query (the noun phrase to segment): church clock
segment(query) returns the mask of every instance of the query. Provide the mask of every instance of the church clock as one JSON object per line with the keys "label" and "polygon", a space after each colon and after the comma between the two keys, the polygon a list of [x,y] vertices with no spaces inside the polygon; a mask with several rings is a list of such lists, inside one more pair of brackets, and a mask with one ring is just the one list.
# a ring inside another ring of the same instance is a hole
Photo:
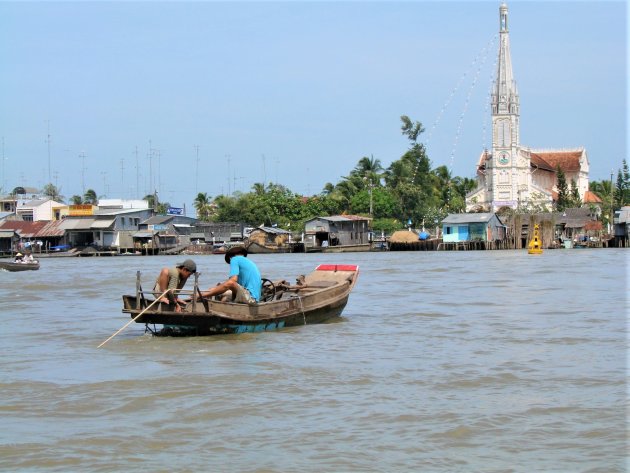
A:
{"label": "church clock", "polygon": [[503,165],[505,165],[509,163],[509,156],[507,152],[501,152],[499,155],[499,163]]}

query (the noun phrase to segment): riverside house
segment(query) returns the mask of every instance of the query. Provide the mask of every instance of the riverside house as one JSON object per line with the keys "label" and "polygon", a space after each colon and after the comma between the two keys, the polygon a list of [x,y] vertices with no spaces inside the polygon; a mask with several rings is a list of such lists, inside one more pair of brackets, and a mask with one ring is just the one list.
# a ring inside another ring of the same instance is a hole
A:
{"label": "riverside house", "polygon": [[442,222],[442,226],[443,240],[444,244],[453,244],[475,242],[483,242],[487,243],[502,242],[506,239],[506,227],[495,213],[463,213],[459,214],[449,214]]}

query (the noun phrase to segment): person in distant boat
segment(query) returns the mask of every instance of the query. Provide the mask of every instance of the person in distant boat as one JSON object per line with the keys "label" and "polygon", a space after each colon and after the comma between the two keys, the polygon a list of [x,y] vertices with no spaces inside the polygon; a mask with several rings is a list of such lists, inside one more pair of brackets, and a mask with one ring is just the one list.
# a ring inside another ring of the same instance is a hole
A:
{"label": "person in distant boat", "polygon": [[18,252],[15,256],[15,263],[22,263],[24,258],[23,254]]}
{"label": "person in distant boat", "polygon": [[174,305],[176,313],[181,311],[181,305],[185,305],[184,301],[178,298],[178,295],[174,293],[174,290],[182,289],[190,276],[196,272],[196,264],[192,259],[187,259],[181,263],[177,264],[175,268],[163,268],[160,273],[155,283],[154,292],[157,296],[162,295],[167,289],[171,289],[167,294],[161,297],[161,302],[168,303]]}
{"label": "person in distant boat", "polygon": [[236,303],[255,304],[260,301],[262,285],[260,272],[255,263],[247,258],[248,253],[245,247],[241,246],[235,246],[226,251],[225,256],[225,260],[230,266],[230,272],[227,280],[208,290],[201,293],[202,297],[207,298],[223,294],[231,290],[231,301]]}
{"label": "person in distant boat", "polygon": [[27,251],[25,255],[23,257],[22,262],[25,263],[31,264],[34,263],[34,259],[31,252],[29,251]]}

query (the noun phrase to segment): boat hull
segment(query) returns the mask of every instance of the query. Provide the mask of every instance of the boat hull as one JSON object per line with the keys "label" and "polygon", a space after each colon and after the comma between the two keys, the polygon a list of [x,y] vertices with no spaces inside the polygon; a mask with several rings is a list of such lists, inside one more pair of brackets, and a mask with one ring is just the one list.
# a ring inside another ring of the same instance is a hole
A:
{"label": "boat hull", "polygon": [[213,316],[205,314],[187,315],[182,316],[177,313],[168,314],[144,314],[135,322],[156,325],[164,325],[163,329],[156,332],[157,335],[168,336],[204,336],[226,334],[239,334],[272,331],[288,327],[321,323],[340,316],[347,303],[348,297],[341,302],[329,305],[318,309],[312,310],[305,314],[299,313],[292,314],[287,316],[248,321],[238,320],[230,320],[229,318]]}
{"label": "boat hull", "polygon": [[324,246],[310,247],[306,247],[305,251],[308,253],[334,253],[367,252],[371,250],[371,244],[365,243],[366,244],[346,245]]}
{"label": "boat hull", "polygon": [[39,270],[40,266],[39,263],[26,263],[4,262],[0,262],[0,269],[4,269],[4,270],[12,272],[16,272],[34,270]]}
{"label": "boat hull", "polygon": [[270,246],[262,245],[257,242],[252,241],[246,246],[248,253],[255,254],[266,254],[287,253],[291,253],[291,248],[288,244],[281,246]]}

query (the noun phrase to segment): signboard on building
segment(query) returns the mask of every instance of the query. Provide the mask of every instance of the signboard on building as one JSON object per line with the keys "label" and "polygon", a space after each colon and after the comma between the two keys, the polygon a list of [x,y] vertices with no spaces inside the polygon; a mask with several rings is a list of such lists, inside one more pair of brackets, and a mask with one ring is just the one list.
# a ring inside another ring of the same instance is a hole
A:
{"label": "signboard on building", "polygon": [[93,211],[94,207],[92,204],[81,204],[77,205],[69,205],[69,216],[89,216],[93,215]]}
{"label": "signboard on building", "polygon": [[183,215],[183,213],[184,209],[182,208],[169,207],[167,210],[167,215]]}

